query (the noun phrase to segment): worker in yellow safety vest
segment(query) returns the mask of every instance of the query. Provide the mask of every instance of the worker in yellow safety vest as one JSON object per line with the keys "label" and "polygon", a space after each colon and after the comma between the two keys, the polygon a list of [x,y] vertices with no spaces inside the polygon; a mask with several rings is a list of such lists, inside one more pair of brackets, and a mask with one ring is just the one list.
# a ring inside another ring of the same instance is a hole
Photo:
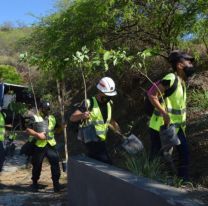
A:
{"label": "worker in yellow safety vest", "polygon": [[[189,151],[186,137],[185,133],[186,123],[186,85],[185,81],[194,74],[195,70],[193,66],[193,62],[194,58],[186,53],[177,50],[170,53],[169,57],[169,61],[172,66],[173,72],[166,75],[160,82],[157,87],[154,88],[151,93],[148,94],[149,99],[155,109],[152,115],[150,120],[149,125],[151,144],[151,157],[154,158],[160,153],[161,149],[161,137],[160,133],[162,128],[171,125],[173,125],[180,143],[176,147],[178,151],[179,155],[179,159],[178,176],[185,181],[189,180],[188,168],[189,164]],[[172,94],[164,99],[164,102],[161,102],[161,94],[164,94],[167,90],[171,88],[176,81],[177,80],[176,88]]]}
{"label": "worker in yellow safety vest", "polygon": [[0,173],[2,170],[5,159],[5,151],[3,145],[5,133],[5,119],[3,113],[1,111],[1,106],[0,109]]}
{"label": "worker in yellow safety vest", "polygon": [[107,132],[110,125],[119,131],[119,126],[112,118],[112,97],[117,94],[114,81],[109,77],[103,77],[97,85],[98,92],[97,95],[87,100],[87,104],[88,110],[86,110],[86,106],[85,101],[71,116],[69,121],[74,122],[82,121],[86,120],[94,126],[95,132],[95,138],[91,139],[83,140],[88,152],[88,156],[97,160],[107,163],[111,164],[111,160],[107,152],[106,145]]}
{"label": "worker in yellow safety vest", "polygon": [[33,139],[34,145],[32,157],[32,167],[33,165],[32,174],[32,178],[31,178],[33,182],[31,186],[32,190],[37,192],[39,188],[38,181],[40,177],[43,160],[46,156],[51,166],[51,171],[53,184],[54,188],[54,192],[59,192],[61,187],[60,186],[59,182],[60,174],[59,157],[58,153],[56,149],[56,141],[54,136],[54,132],[56,124],[56,120],[54,116],[50,114],[50,103],[46,101],[42,101],[40,105],[39,110],[39,115],[33,115],[33,121],[31,122],[31,126],[26,129],[26,130],[29,135],[29,139]]}

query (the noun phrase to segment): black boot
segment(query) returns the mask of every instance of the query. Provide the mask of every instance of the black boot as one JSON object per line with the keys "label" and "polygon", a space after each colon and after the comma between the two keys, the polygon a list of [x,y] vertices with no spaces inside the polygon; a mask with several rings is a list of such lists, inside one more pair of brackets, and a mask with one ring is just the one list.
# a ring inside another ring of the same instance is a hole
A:
{"label": "black boot", "polygon": [[39,186],[37,182],[33,182],[30,186],[30,187],[33,193],[34,192],[38,192]]}
{"label": "black boot", "polygon": [[64,188],[62,184],[61,186],[59,182],[55,182],[54,184],[53,182],[54,192],[59,192]]}

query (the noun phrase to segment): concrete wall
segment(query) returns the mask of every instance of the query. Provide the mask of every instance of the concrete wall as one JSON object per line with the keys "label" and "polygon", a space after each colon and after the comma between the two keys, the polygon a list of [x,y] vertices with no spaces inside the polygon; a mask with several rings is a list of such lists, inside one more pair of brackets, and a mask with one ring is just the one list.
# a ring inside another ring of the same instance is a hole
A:
{"label": "concrete wall", "polygon": [[70,158],[68,169],[69,167],[68,195],[69,201],[68,206],[174,206],[194,206],[205,205],[199,201],[188,199],[186,191],[167,186],[156,182],[149,179],[136,176],[126,171],[117,168],[91,159],[86,157],[77,157],[79,156]]}

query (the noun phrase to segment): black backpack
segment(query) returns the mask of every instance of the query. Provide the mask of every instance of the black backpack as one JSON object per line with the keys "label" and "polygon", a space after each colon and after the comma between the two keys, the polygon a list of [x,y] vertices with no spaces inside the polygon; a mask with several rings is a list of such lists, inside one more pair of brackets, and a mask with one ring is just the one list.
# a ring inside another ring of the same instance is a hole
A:
{"label": "black backpack", "polygon": [[[150,86],[146,92],[144,102],[144,109],[147,116],[151,116],[152,115],[154,111],[154,107],[150,101],[148,96],[148,92],[152,89],[153,86],[154,88],[155,84],[157,85],[161,82],[159,81],[156,82]],[[172,86],[166,90],[163,96],[163,100],[164,99],[170,96],[176,91],[178,83],[178,79],[176,75],[175,78],[174,82]],[[162,98],[158,100],[160,101],[161,102],[162,102]]]}
{"label": "black backpack", "polygon": [[[80,108],[81,104],[82,103],[76,103],[72,105],[71,105],[67,113],[67,117],[66,118],[68,121],[69,122],[67,127],[69,132],[78,133],[79,125],[81,122],[82,121],[74,122],[70,121],[70,118],[73,113],[78,109]],[[90,105],[88,109],[90,112],[94,106],[94,102],[92,97],[88,100],[90,100]]]}

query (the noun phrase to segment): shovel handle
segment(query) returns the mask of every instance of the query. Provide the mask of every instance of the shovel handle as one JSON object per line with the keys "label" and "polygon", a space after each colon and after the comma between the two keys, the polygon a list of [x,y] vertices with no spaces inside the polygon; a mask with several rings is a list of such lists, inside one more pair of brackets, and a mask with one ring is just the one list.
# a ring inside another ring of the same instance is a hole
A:
{"label": "shovel handle", "polygon": [[118,130],[116,130],[111,124],[109,125],[110,129],[112,129],[114,133],[119,135],[120,136],[124,139],[124,140],[129,139]]}
{"label": "shovel handle", "polygon": [[115,133],[119,135],[125,140],[128,138],[119,131],[114,131]]}

